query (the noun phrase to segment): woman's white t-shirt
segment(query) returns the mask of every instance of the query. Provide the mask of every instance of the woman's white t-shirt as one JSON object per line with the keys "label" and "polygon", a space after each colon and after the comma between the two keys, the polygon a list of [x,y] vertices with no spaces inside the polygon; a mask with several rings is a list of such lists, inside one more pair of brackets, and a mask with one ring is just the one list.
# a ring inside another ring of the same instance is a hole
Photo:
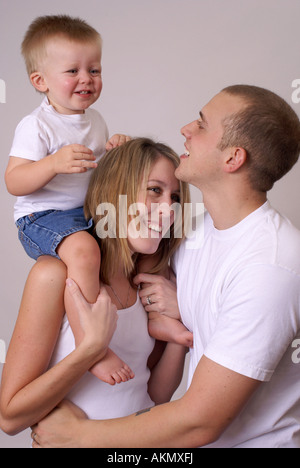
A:
{"label": "woman's white t-shirt", "polygon": [[[82,377],[69,393],[66,398],[81,408],[90,419],[109,419],[126,416],[142,409],[148,408],[154,405],[148,393],[147,388],[150,372],[147,366],[148,358],[153,349],[155,341],[148,333],[148,318],[138,296],[136,303],[131,307],[118,311],[117,327],[109,346],[124,362],[128,364],[135,374],[134,378],[129,381],[112,386],[100,380],[89,372]],[[75,349],[74,337],[66,316],[65,315],[60,334],[49,367],[52,367]]]}

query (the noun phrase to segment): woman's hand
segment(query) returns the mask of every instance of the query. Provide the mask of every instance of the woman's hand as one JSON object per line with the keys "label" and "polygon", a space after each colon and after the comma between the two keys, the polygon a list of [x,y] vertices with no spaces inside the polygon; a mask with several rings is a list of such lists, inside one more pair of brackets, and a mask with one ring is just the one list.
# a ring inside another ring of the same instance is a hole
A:
{"label": "woman's hand", "polygon": [[172,272],[169,280],[162,276],[143,273],[140,273],[134,279],[134,284],[142,286],[139,293],[143,305],[144,305],[146,312],[157,312],[161,314],[169,316],[169,317],[181,320],[181,318],[177,298],[176,277]]}
{"label": "woman's hand", "polygon": [[101,287],[101,290],[96,302],[93,304],[88,303],[85,299],[76,283],[71,279],[67,279],[66,283],[68,288],[73,306],[79,318],[82,329],[84,333],[84,337],[79,347],[85,346],[90,352],[94,353],[98,360],[102,356],[98,356],[106,353],[109,344],[116,328],[118,316],[117,313],[117,308],[112,302],[104,286]]}
{"label": "woman's hand", "polygon": [[33,440],[32,447],[35,448],[79,448],[82,436],[82,432],[80,428],[80,423],[87,419],[85,413],[79,408],[68,400],[64,400],[47,416],[37,424],[31,427],[32,431],[31,436]]}

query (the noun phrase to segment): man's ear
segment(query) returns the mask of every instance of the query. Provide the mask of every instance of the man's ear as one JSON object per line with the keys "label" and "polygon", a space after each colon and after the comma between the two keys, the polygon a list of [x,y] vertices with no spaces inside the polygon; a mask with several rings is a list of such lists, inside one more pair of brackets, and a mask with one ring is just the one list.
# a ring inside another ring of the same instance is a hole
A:
{"label": "man's ear", "polygon": [[240,147],[231,147],[228,152],[224,167],[225,172],[230,173],[232,173],[236,171],[242,167],[245,163],[247,159],[247,153],[245,149]]}
{"label": "man's ear", "polygon": [[31,83],[37,91],[44,93],[47,92],[48,88],[45,80],[42,73],[37,71],[35,72],[34,72],[30,75],[30,79]]}

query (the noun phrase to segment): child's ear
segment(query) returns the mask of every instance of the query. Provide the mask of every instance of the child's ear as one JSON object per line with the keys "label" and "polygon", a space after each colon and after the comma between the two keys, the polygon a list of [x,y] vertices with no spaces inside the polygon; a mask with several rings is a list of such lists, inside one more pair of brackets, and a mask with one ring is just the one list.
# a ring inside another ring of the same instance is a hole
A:
{"label": "child's ear", "polygon": [[43,93],[47,92],[48,88],[45,80],[42,74],[43,73],[36,71],[38,72],[33,72],[30,76],[30,80],[35,89]]}

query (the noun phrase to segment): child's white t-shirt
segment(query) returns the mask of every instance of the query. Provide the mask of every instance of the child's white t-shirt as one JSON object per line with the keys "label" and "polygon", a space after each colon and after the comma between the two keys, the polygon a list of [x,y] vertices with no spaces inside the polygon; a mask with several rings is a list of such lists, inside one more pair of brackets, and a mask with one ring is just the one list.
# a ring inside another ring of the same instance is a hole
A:
{"label": "child's white t-shirt", "polygon": [[177,276],[178,298],[183,322],[194,335],[194,347],[191,351],[189,378],[190,383],[198,363],[203,355],[215,362],[238,373],[263,382],[241,413],[212,447],[300,447],[300,361],[297,357],[297,343],[300,348],[300,232],[286,219],[279,215],[267,202],[233,228],[221,231],[214,228],[211,217],[206,213],[204,219],[204,236],[199,235],[203,230],[203,225],[181,246],[174,259],[174,266]]}
{"label": "child's white t-shirt", "polygon": [[[105,145],[108,139],[108,129],[102,116],[95,109],[89,108],[82,114],[67,115],[56,112],[45,97],[40,106],[20,122],[16,129],[10,156],[36,161],[55,153],[64,146],[72,144],[81,144],[93,150],[97,162],[105,153]],[[15,206],[14,218],[15,220],[32,213],[51,209],[60,210],[67,210],[79,207],[83,205],[92,170],[78,174],[58,174],[43,188],[29,195],[18,197]]]}

